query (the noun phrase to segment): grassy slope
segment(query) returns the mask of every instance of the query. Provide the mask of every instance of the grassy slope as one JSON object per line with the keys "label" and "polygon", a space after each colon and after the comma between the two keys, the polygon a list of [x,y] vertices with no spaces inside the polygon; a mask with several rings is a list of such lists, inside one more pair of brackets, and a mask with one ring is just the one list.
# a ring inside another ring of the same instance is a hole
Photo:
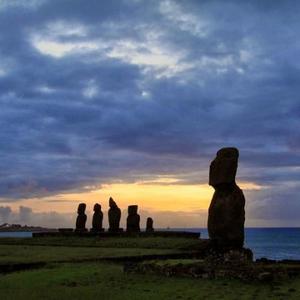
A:
{"label": "grassy slope", "polygon": [[67,237],[63,238],[55,238],[49,238],[17,239],[10,238],[4,239],[0,239],[0,263],[45,262],[73,261],[86,259],[95,260],[105,257],[126,256],[130,256],[154,254],[176,253],[181,252],[183,248],[191,248],[195,247],[199,244],[199,240],[180,238],[108,238],[104,239],[94,238]]}
{"label": "grassy slope", "polygon": [[24,245],[57,246],[91,247],[116,248],[136,248],[163,249],[194,249],[201,245],[201,241],[197,239],[185,238],[151,237],[141,237],[137,238],[121,237],[98,238],[88,237],[44,237],[40,238],[0,238],[0,245]]}
{"label": "grassy slope", "polygon": [[177,253],[182,251],[181,248],[193,248],[199,244],[198,240],[179,238],[109,238],[105,239],[72,237],[60,238],[51,238],[15,239],[14,238],[0,239],[0,264],[13,263],[46,262],[73,261],[88,260],[97,259],[105,257],[126,256],[131,256],[155,254]]}
{"label": "grassy slope", "polygon": [[144,276],[132,274],[129,275],[122,273],[122,265],[99,263],[84,264],[72,264],[58,265],[51,268],[24,272],[14,273],[0,277],[0,295],[2,300],[9,299],[33,299],[114,299],[129,300],[140,299],[146,300],[148,299],[163,300],[174,299],[228,299],[232,300],[237,299],[253,299],[257,300],[262,299],[300,299],[300,278],[279,284],[248,284],[233,280],[229,281],[219,280],[202,280],[186,278],[164,278],[157,276],[142,275]]}
{"label": "grassy slope", "polygon": [[0,264],[20,263],[43,262],[58,262],[88,260],[96,260],[105,257],[128,256],[133,256],[153,254],[160,254],[173,253],[177,251],[169,249],[150,249],[128,248],[100,248],[78,247],[64,247],[42,246],[11,245],[0,245]]}

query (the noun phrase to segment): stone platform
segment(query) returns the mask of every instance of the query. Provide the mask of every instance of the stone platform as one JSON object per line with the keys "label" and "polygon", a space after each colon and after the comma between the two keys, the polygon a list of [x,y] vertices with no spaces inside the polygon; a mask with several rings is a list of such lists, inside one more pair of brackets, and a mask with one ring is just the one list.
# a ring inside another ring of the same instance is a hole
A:
{"label": "stone platform", "polygon": [[202,258],[196,258],[185,260],[182,255],[180,262],[178,259],[173,259],[149,261],[137,262],[132,261],[124,264],[124,272],[127,273],[148,274],[152,274],[169,277],[187,277],[203,279],[239,279],[248,282],[254,281],[267,282],[272,282],[295,277],[300,275],[300,261],[283,261],[264,261],[258,260],[254,262],[246,262],[237,264],[229,262],[218,263],[214,263]]}
{"label": "stone platform", "polygon": [[32,237],[62,237],[66,236],[71,237],[69,236],[91,237],[95,237],[95,236],[104,238],[107,237],[170,237],[187,238],[200,239],[200,233],[185,232],[179,231],[159,231],[149,232],[129,233],[125,232],[127,231],[113,232],[105,231],[97,233],[88,231],[84,232],[76,232],[70,229],[65,229],[67,230],[62,230],[54,232],[34,232]]}

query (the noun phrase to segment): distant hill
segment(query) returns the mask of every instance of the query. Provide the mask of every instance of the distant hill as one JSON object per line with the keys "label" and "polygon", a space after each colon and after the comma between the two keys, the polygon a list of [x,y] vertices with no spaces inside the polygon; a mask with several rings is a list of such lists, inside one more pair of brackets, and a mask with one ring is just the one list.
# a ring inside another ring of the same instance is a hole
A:
{"label": "distant hill", "polygon": [[5,223],[1,225],[0,226],[0,232],[14,231],[15,232],[21,231],[24,232],[24,231],[34,232],[47,231],[45,232],[52,231],[57,231],[57,229],[40,227],[41,226],[32,226],[17,224],[11,224]]}

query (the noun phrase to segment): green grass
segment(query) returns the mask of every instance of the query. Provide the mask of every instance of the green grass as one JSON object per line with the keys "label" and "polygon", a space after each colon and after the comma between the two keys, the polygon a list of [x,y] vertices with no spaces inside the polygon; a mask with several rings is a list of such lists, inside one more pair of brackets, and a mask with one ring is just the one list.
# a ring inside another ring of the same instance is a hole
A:
{"label": "green grass", "polygon": [[135,238],[129,237],[110,237],[106,238],[88,237],[69,237],[48,237],[26,238],[0,238],[0,245],[25,245],[56,246],[60,246],[89,247],[119,248],[146,248],[157,249],[196,249],[202,246],[203,242],[198,239],[185,238],[154,237],[139,237]]}
{"label": "green grass", "polygon": [[[156,275],[124,274],[122,264],[104,262],[99,260],[103,258],[121,256],[132,256],[152,254],[178,253],[189,249],[194,250],[202,246],[201,241],[192,239],[155,237],[139,238],[118,237],[102,239],[90,237],[76,237],[60,238],[51,237],[47,238],[19,239],[0,239],[0,266],[6,264],[43,262],[47,265],[40,269],[23,271],[0,275],[0,300],[53,299],[91,299],[120,300],[177,299],[221,299],[225,300],[244,299],[254,300],[265,299],[300,299],[300,277],[290,280],[285,280],[279,283],[266,284],[260,283],[245,283],[238,280],[216,280],[185,278],[173,278]],[[157,264],[193,264],[201,261],[190,259],[175,259],[164,261],[156,261]]]}
{"label": "green grass", "polygon": [[154,238],[150,237],[144,238],[128,238],[118,237],[102,239],[91,237],[47,237],[43,238],[26,238],[22,239],[14,238],[0,238],[0,264],[19,263],[44,262],[57,262],[91,260],[95,260],[106,257],[127,256],[137,256],[144,255],[178,253],[190,246],[191,248],[195,247],[199,244],[198,240],[179,238]]}
{"label": "green grass", "polygon": [[41,262],[79,261],[82,260],[95,260],[106,257],[127,256],[134,256],[154,254],[159,254],[174,253],[179,251],[168,249],[151,249],[129,248],[109,248],[71,247],[40,246],[20,245],[0,245],[0,264],[24,263]]}
{"label": "green grass", "polygon": [[151,275],[124,274],[122,270],[122,266],[117,264],[97,263],[85,263],[83,264],[70,264],[56,265],[51,268],[23,272],[13,273],[0,277],[0,296],[1,300],[36,299],[103,299],[108,300],[113,299],[117,300],[136,299],[148,300],[153,299],[157,300],[162,299],[166,300],[171,299],[213,299],[234,300],[253,299],[257,300],[262,299],[300,299],[300,278],[276,284],[246,283],[235,280],[212,280],[184,278],[169,278]]}

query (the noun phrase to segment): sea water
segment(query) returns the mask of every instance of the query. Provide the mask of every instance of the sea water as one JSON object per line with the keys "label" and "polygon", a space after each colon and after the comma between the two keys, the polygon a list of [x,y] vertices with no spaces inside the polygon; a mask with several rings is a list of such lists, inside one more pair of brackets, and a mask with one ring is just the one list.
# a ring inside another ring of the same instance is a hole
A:
{"label": "sea water", "polygon": [[5,238],[7,237],[18,238],[28,238],[32,237],[32,232],[11,232],[7,231],[9,232],[0,232],[0,239],[1,237]]}
{"label": "sea water", "polygon": [[[266,257],[270,259],[274,259],[278,260],[285,259],[296,259],[300,260],[300,228],[245,228],[245,247],[252,249],[255,257],[256,258]],[[200,232],[202,238],[207,238],[208,234],[207,229],[199,228],[194,228],[192,229],[184,229],[187,231]]]}
{"label": "sea water", "polygon": [[273,259],[296,259],[300,260],[300,228],[247,228],[245,231],[245,246],[252,249],[256,258],[265,257]]}

